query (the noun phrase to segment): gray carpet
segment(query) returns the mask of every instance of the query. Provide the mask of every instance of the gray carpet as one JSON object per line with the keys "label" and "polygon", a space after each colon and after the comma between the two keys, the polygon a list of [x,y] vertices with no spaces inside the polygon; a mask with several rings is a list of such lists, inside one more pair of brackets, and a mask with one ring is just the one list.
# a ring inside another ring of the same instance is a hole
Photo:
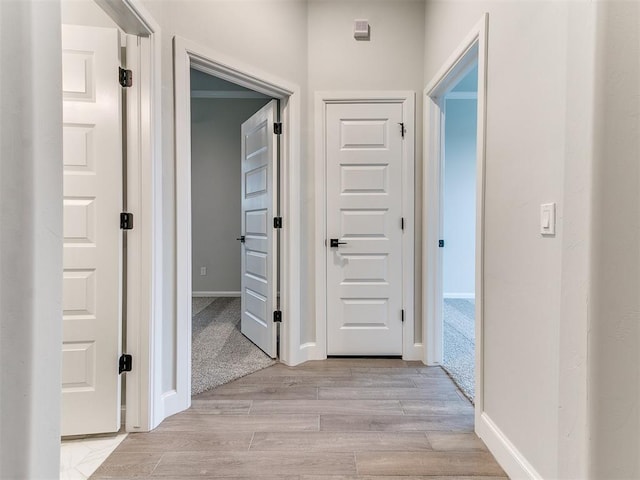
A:
{"label": "gray carpet", "polygon": [[444,360],[443,367],[466,396],[473,402],[475,393],[475,304],[474,300],[460,299],[445,299],[443,310],[444,329],[443,333],[444,353]]}
{"label": "gray carpet", "polygon": [[240,332],[240,298],[201,298],[193,297],[192,307],[192,395],[211,389],[272,365],[276,362],[265,354]]}

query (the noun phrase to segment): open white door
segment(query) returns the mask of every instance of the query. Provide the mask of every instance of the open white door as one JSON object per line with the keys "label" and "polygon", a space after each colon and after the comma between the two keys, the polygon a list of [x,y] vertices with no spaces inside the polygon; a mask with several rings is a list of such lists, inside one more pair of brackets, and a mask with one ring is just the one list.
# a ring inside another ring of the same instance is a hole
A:
{"label": "open white door", "polygon": [[335,103],[326,106],[325,144],[327,185],[326,189],[327,261],[327,355],[401,355],[403,351],[403,272],[402,211],[403,107],[401,103]]}
{"label": "open white door", "polygon": [[122,237],[119,222],[123,196],[121,106],[121,88],[118,81],[118,70],[120,63],[120,40],[118,29],[71,26],[64,25],[62,31],[63,67],[64,221],[62,388],[62,435],[72,435],[114,432],[120,429],[120,381],[118,364],[121,348]]}
{"label": "open white door", "polygon": [[274,215],[277,211],[277,143],[274,131],[274,121],[278,107],[277,100],[272,100],[242,125],[242,188],[242,216],[241,227],[243,233],[241,271],[241,332],[273,359],[277,356],[276,335],[273,313],[277,304],[277,236],[274,226]]}

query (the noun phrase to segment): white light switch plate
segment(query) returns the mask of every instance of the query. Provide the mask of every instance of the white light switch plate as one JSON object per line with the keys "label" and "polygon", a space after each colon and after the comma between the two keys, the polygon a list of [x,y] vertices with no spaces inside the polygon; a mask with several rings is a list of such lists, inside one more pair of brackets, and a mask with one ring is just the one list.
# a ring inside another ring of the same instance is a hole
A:
{"label": "white light switch plate", "polygon": [[543,235],[555,235],[556,213],[556,203],[549,203],[547,204],[542,204],[540,210],[540,233]]}

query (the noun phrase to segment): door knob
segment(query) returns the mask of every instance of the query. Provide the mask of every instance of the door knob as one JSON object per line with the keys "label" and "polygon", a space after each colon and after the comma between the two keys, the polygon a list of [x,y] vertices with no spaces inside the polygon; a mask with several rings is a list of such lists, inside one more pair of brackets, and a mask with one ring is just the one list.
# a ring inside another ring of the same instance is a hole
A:
{"label": "door knob", "polygon": [[241,242],[241,243],[245,243],[245,236],[243,235],[236,239],[237,240]]}
{"label": "door knob", "polygon": [[340,242],[339,239],[335,238],[331,238],[333,239],[330,239],[330,247],[334,248],[335,247],[339,247],[339,245],[344,245],[348,243],[346,242]]}

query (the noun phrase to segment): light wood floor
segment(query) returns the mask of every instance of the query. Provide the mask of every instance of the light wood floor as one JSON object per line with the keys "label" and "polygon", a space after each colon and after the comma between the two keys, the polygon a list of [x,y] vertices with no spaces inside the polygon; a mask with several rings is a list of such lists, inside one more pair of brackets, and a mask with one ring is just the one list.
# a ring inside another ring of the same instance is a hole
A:
{"label": "light wood floor", "polygon": [[161,477],[174,479],[205,478],[303,480],[397,479],[404,480],[480,477],[484,480],[504,478],[505,474],[473,431],[473,408],[440,367],[425,367],[421,363],[390,359],[332,359],[324,361],[311,362],[292,368],[278,364],[223,386],[194,397],[192,409],[167,419],[154,432],[130,434],[91,478],[95,479]]}

